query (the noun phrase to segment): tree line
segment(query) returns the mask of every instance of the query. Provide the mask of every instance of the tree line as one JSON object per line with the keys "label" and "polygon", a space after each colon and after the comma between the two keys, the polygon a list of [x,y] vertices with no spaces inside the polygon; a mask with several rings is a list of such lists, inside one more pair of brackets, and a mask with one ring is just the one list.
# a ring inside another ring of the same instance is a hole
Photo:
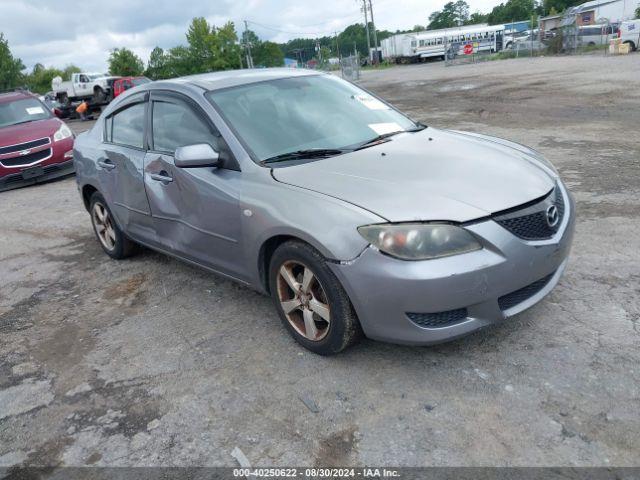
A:
{"label": "tree line", "polygon": [[491,25],[507,24],[511,22],[535,19],[540,15],[551,15],[560,13],[571,7],[584,3],[584,0],[509,0],[494,7],[490,12],[485,14],[478,12],[471,13],[468,3],[463,0],[457,0],[446,3],[441,10],[433,12],[429,17],[429,23],[425,29],[429,30],[481,23],[487,23]]}
{"label": "tree line", "polygon": [[[154,80],[164,79],[193,74],[246,67],[244,59],[244,47],[239,40],[233,22],[228,22],[218,28],[211,24],[201,16],[193,19],[186,33],[186,44],[164,50],[159,47],[153,49],[146,63],[129,48],[116,48],[110,51],[108,61],[109,73],[118,76],[136,76],[145,75]],[[59,76],[68,81],[73,73],[81,72],[80,68],[74,65],[69,65],[63,68],[47,67],[37,63],[30,72],[25,72],[25,67],[22,61],[12,55],[7,40],[0,31],[0,91],[18,87],[25,87],[36,93],[45,93],[51,90],[51,82],[54,77]],[[254,65],[268,67],[284,65],[284,54],[279,44],[260,40],[254,33],[251,37],[251,47]]]}
{"label": "tree line", "polygon": [[[295,38],[281,44],[261,40],[252,30],[245,30],[239,38],[233,22],[227,22],[221,27],[214,26],[201,16],[193,19],[186,33],[186,44],[167,49],[155,47],[146,63],[130,49],[118,48],[111,50],[108,60],[109,71],[112,75],[125,76],[145,75],[154,80],[214,71],[247,67],[245,46],[250,46],[254,66],[272,67],[283,65],[285,56],[305,63],[315,59],[321,64],[332,57],[346,56],[356,52],[364,58],[368,57],[367,29],[363,23],[352,24],[336,35],[316,38]],[[533,17],[558,13],[583,2],[583,0],[509,0],[494,7],[489,13],[471,12],[466,0],[452,0],[430,15],[426,26],[416,25],[410,30],[376,30],[379,42],[397,33],[413,32],[480,23],[494,25],[529,19]],[[23,85],[35,92],[44,93],[50,90],[52,78],[59,76],[68,81],[72,73],[82,71],[76,65],[68,65],[64,68],[46,67],[38,62],[28,73],[22,61],[12,55],[6,38],[0,31],[0,91]],[[373,24],[369,23],[369,31],[373,30]],[[635,15],[640,16],[640,6]]]}

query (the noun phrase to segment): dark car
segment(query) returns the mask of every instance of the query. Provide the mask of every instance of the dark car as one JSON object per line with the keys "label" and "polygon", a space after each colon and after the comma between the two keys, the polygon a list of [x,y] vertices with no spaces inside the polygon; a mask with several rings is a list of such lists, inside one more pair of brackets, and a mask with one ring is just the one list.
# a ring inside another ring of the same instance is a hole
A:
{"label": "dark car", "polygon": [[0,94],[0,191],[41,182],[72,173],[74,172],[73,153],[74,134],[66,124],[55,116],[50,109],[34,95],[25,91],[17,91]]}
{"label": "dark car", "polygon": [[135,77],[123,77],[118,79],[114,81],[113,86],[113,97],[116,97],[127,90],[139,85],[151,82],[149,78],[142,76]]}

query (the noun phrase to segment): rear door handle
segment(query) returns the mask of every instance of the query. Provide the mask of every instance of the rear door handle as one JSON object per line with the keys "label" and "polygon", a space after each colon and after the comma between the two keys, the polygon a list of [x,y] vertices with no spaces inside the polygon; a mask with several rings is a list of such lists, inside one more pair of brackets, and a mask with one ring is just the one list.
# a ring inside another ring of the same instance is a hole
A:
{"label": "rear door handle", "polygon": [[169,183],[173,181],[173,178],[169,176],[167,172],[163,170],[162,171],[158,173],[153,173],[149,175],[151,179],[165,183]]}
{"label": "rear door handle", "polygon": [[99,160],[97,163],[100,167],[106,170],[112,170],[116,168],[116,165],[109,160],[107,159],[105,160]]}

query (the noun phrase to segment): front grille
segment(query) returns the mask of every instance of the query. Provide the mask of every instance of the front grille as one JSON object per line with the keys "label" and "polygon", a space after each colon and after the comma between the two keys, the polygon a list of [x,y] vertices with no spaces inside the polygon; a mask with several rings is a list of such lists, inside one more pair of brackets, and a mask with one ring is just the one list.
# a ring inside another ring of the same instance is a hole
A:
{"label": "front grille", "polygon": [[415,324],[422,327],[429,328],[441,328],[453,325],[465,320],[467,316],[467,308],[461,308],[453,310],[433,313],[414,313],[410,312],[406,313],[407,317]]}
{"label": "front grille", "polygon": [[31,164],[38,161],[43,160],[51,156],[51,149],[49,148],[44,150],[17,157],[7,158],[0,160],[1,164],[7,167],[13,167]]}
{"label": "front grille", "polygon": [[507,310],[521,303],[530,298],[542,290],[546,286],[553,276],[555,272],[552,273],[539,280],[536,281],[522,288],[500,297],[499,296],[498,302],[499,306],[502,311]]}
{"label": "front grille", "polygon": [[45,145],[50,144],[50,139],[47,137],[36,140],[10,146],[0,147],[0,155],[2,155],[21,151]]}
{"label": "front grille", "polygon": [[[565,208],[562,192],[557,186],[555,189],[542,199],[537,202],[503,212],[494,215],[494,220],[512,233],[520,238],[527,240],[542,240],[550,238],[556,233],[563,220]],[[548,223],[547,211],[553,204],[557,208],[558,218],[557,223],[552,226]]]}

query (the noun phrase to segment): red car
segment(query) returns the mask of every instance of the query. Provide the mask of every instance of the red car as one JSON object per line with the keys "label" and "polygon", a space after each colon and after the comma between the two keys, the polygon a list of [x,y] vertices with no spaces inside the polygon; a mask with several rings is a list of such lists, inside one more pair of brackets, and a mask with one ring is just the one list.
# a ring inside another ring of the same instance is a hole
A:
{"label": "red car", "polygon": [[54,116],[50,109],[35,96],[25,91],[17,91],[0,94],[0,191],[37,183],[73,173],[74,169],[72,155],[74,134],[66,124]]}
{"label": "red car", "polygon": [[129,89],[139,85],[151,82],[149,78],[142,76],[136,77],[123,77],[118,79],[114,81],[113,86],[113,96],[114,98]]}

